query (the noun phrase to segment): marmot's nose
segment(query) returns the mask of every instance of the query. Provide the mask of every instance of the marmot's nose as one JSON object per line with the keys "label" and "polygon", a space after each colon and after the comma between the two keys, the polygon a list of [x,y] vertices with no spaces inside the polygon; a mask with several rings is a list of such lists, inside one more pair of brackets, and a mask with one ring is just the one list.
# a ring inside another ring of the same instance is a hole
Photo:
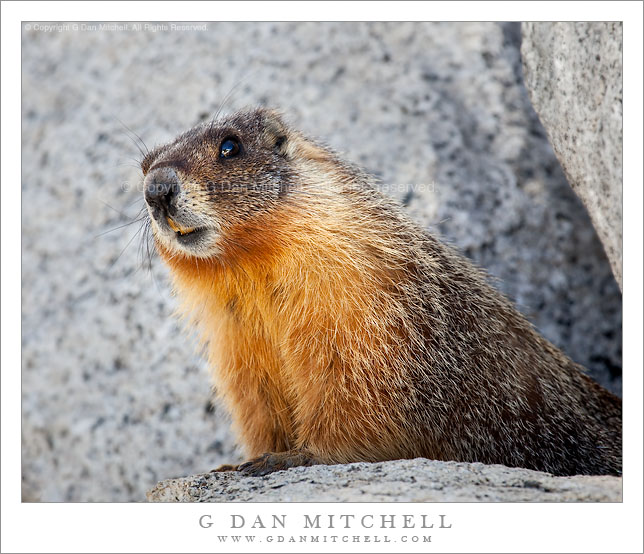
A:
{"label": "marmot's nose", "polygon": [[167,214],[174,205],[173,201],[177,195],[180,189],[180,181],[175,171],[170,167],[162,167],[160,168],[151,170],[147,175],[144,181],[144,197],[149,206],[163,211]]}

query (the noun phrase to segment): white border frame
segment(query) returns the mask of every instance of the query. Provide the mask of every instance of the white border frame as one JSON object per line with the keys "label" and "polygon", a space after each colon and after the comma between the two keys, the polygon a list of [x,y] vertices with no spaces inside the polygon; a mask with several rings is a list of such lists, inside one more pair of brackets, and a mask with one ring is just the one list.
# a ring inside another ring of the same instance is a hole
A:
{"label": "white border frame", "polygon": [[[398,547],[381,543],[294,545],[286,543],[218,544],[215,535],[231,533],[228,516],[235,512],[251,519],[257,514],[288,514],[293,521],[303,513],[446,514],[454,528],[433,534],[432,545],[397,545],[409,551],[433,550],[445,552],[642,552],[642,200],[642,3],[638,2],[390,2],[248,2],[240,5],[230,2],[91,2],[2,2],[2,194],[1,211],[2,354],[2,552],[209,552],[213,551],[318,552],[352,548],[356,552],[386,552]],[[21,246],[15,231],[20,227],[21,142],[18,137],[21,126],[21,20],[56,21],[146,21],[153,15],[155,21],[189,20],[193,21],[240,20],[248,13],[256,20],[328,20],[351,21],[374,20],[460,20],[465,14],[469,20],[620,20],[624,22],[624,345],[624,502],[619,504],[298,504],[219,504],[199,505],[98,504],[22,504],[20,499],[21,407],[20,272]],[[211,529],[200,529],[197,518],[210,513],[215,524]],[[366,534],[363,530],[353,529],[350,534]],[[295,526],[286,533],[300,534]]]}

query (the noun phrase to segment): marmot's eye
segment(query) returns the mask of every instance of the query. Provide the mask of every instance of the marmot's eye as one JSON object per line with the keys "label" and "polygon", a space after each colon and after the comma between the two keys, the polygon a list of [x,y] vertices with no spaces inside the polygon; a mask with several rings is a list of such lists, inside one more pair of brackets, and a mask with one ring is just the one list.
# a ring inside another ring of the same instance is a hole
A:
{"label": "marmot's eye", "polygon": [[220,147],[220,154],[219,154],[221,158],[228,158],[236,156],[240,151],[240,147],[239,143],[236,139],[232,138],[226,138],[222,143]]}

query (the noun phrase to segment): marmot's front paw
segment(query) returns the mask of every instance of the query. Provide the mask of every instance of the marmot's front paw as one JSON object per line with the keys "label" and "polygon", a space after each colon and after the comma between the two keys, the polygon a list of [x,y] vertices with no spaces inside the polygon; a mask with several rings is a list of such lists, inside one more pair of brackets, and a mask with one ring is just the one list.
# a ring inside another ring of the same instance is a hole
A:
{"label": "marmot's front paw", "polygon": [[247,476],[263,476],[276,471],[285,470],[294,467],[315,465],[325,463],[312,455],[301,450],[290,450],[290,451],[274,453],[270,452],[262,455],[238,466],[238,470],[243,474]]}
{"label": "marmot's front paw", "polygon": [[236,471],[240,468],[238,464],[232,465],[234,464],[223,464],[217,468],[210,471],[211,473],[214,472],[219,472]]}

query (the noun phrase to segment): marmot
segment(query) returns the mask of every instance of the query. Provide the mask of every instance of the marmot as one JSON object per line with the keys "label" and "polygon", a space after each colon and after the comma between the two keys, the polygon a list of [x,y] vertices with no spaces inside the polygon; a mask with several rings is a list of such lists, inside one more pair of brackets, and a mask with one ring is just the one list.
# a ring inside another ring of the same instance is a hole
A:
{"label": "marmot", "polygon": [[537,333],[531,324],[489,282],[485,273],[409,219],[397,204],[376,190],[373,179],[329,149],[289,127],[277,111],[255,108],[200,125],[146,155],[141,164],[144,177],[144,193],[157,250],[170,268],[175,290],[183,300],[182,311],[199,330],[213,369],[218,396],[225,402],[250,461],[239,466],[221,466],[255,476],[299,465],[344,463],[420,457],[528,468],[558,474],[621,474],[621,401],[587,377],[582,368]]}

